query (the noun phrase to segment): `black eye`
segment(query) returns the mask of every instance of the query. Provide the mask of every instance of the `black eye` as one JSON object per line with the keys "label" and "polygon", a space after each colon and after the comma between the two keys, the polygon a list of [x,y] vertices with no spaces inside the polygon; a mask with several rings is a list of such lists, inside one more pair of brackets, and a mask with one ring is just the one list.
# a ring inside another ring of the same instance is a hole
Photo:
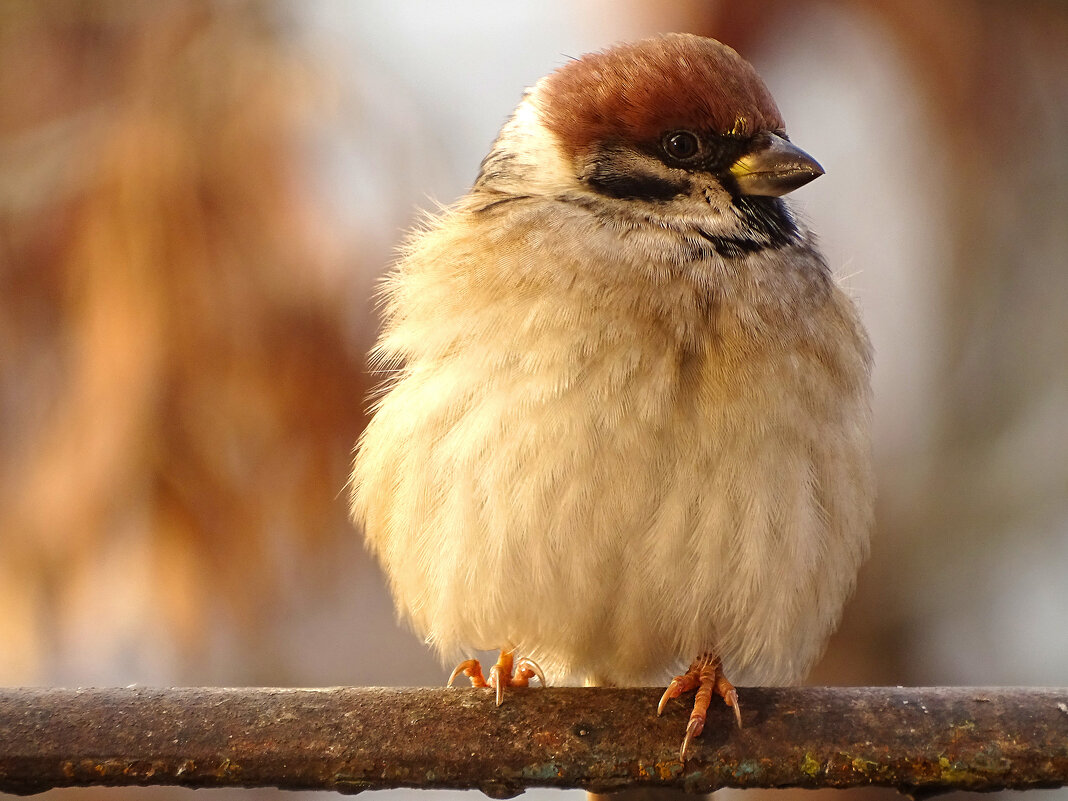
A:
{"label": "black eye", "polygon": [[673,159],[681,161],[689,160],[698,154],[700,150],[700,141],[696,135],[688,131],[677,131],[666,134],[663,141],[663,148],[666,154]]}

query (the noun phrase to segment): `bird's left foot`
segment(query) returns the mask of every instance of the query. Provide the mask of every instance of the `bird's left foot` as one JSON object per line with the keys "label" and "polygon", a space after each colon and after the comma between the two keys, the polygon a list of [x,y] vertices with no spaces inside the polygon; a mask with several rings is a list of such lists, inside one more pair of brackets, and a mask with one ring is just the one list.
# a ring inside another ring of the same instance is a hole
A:
{"label": "bird's left foot", "polygon": [[485,679],[479,660],[469,659],[462,662],[454,669],[448,681],[448,686],[452,686],[455,680],[462,674],[469,678],[472,686],[481,688],[490,687],[496,689],[496,702],[498,706],[503,703],[505,687],[527,687],[532,678],[537,677],[542,686],[546,686],[546,680],[540,667],[530,659],[523,657],[516,660],[514,651],[502,650],[497,662],[490,670],[489,681]]}
{"label": "bird's left foot", "polygon": [[688,747],[692,739],[700,734],[703,730],[710,701],[714,692],[722,697],[727,705],[733,708],[738,727],[742,728],[742,722],[737,691],[723,673],[721,660],[712,653],[704,653],[693,662],[685,673],[674,678],[664,693],[658,705],[658,715],[660,715],[668,701],[692,690],[697,689],[693,707],[679,754],[680,761],[685,761]]}

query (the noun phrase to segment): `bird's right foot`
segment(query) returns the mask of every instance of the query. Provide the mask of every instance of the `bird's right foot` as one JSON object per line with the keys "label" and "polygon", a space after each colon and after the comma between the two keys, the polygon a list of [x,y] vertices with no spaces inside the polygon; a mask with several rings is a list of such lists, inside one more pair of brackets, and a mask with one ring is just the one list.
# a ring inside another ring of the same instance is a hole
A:
{"label": "bird's right foot", "polygon": [[657,713],[661,714],[669,700],[676,698],[690,691],[696,690],[693,710],[690,716],[679,754],[680,761],[685,762],[688,748],[692,740],[700,734],[704,727],[707,712],[713,693],[718,695],[733,709],[738,728],[743,727],[737,691],[723,673],[721,660],[712,653],[704,653],[693,662],[685,673],[674,678],[664,693],[659,703]]}

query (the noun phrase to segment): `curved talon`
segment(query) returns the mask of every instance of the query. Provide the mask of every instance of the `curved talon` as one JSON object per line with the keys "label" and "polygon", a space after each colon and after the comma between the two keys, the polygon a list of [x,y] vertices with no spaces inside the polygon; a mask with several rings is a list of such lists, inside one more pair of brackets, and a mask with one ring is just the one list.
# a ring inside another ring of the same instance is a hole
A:
{"label": "curved talon", "polygon": [[729,690],[721,695],[725,702],[733,709],[738,729],[743,729],[742,719],[739,701],[736,689],[732,685]]}
{"label": "curved talon", "polygon": [[504,697],[504,687],[509,683],[509,678],[505,673],[500,663],[498,663],[491,668],[490,673],[489,685],[495,688],[496,694],[496,705],[499,706],[503,703]]}
{"label": "curved talon", "polygon": [[658,704],[657,711],[658,717],[662,715],[663,710],[668,701],[678,696],[678,694],[673,692],[677,686],[677,679],[673,679],[672,681],[662,695]]}
{"label": "curved talon", "polygon": [[669,701],[680,696],[686,692],[695,688],[697,684],[688,673],[674,677],[660,699],[657,709],[657,716],[662,715],[663,710]]}
{"label": "curved talon", "polygon": [[680,762],[686,762],[686,753],[689,745],[693,738],[699,735],[703,730],[705,720],[704,716],[697,717],[696,712],[691,717],[688,723],[685,736],[680,749],[679,756]]}
{"label": "curved talon", "polygon": [[503,704],[505,687],[511,683],[514,663],[514,652],[502,650],[497,661],[490,671],[489,685],[496,689],[496,706]]}
{"label": "curved talon", "polygon": [[542,687],[548,686],[543,672],[539,665],[529,658],[523,657],[516,662],[516,674],[512,683],[519,686],[527,686],[531,678],[537,677]]}
{"label": "curved talon", "polygon": [[462,663],[456,667],[451,674],[447,682],[447,687],[452,687],[455,681],[464,671],[464,664]]}
{"label": "curved talon", "polygon": [[470,679],[472,687],[481,688],[489,686],[484,677],[479,661],[475,659],[469,659],[459,663],[450,676],[446,686],[452,687],[457,678],[462,674],[467,676]]}

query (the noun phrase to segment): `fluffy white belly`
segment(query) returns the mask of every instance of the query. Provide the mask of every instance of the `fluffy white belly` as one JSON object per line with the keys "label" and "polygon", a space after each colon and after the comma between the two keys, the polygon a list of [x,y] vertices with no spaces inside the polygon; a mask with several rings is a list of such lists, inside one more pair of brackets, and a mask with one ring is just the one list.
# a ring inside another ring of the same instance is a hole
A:
{"label": "fluffy white belly", "polygon": [[407,373],[385,397],[362,442],[356,473],[366,477],[355,502],[363,508],[369,541],[384,562],[400,611],[449,660],[473,650],[511,647],[541,663],[553,682],[590,678],[622,684],[658,681],[705,650],[716,650],[735,683],[779,683],[797,680],[815,660],[835,623],[866,549],[871,502],[865,398],[852,391],[826,398],[826,382],[797,380],[798,371],[825,369],[797,354],[728,372],[702,358],[681,358],[677,350],[645,346],[639,357],[623,343],[615,351],[576,360],[572,370],[515,361],[486,370],[486,359],[459,359]]}

